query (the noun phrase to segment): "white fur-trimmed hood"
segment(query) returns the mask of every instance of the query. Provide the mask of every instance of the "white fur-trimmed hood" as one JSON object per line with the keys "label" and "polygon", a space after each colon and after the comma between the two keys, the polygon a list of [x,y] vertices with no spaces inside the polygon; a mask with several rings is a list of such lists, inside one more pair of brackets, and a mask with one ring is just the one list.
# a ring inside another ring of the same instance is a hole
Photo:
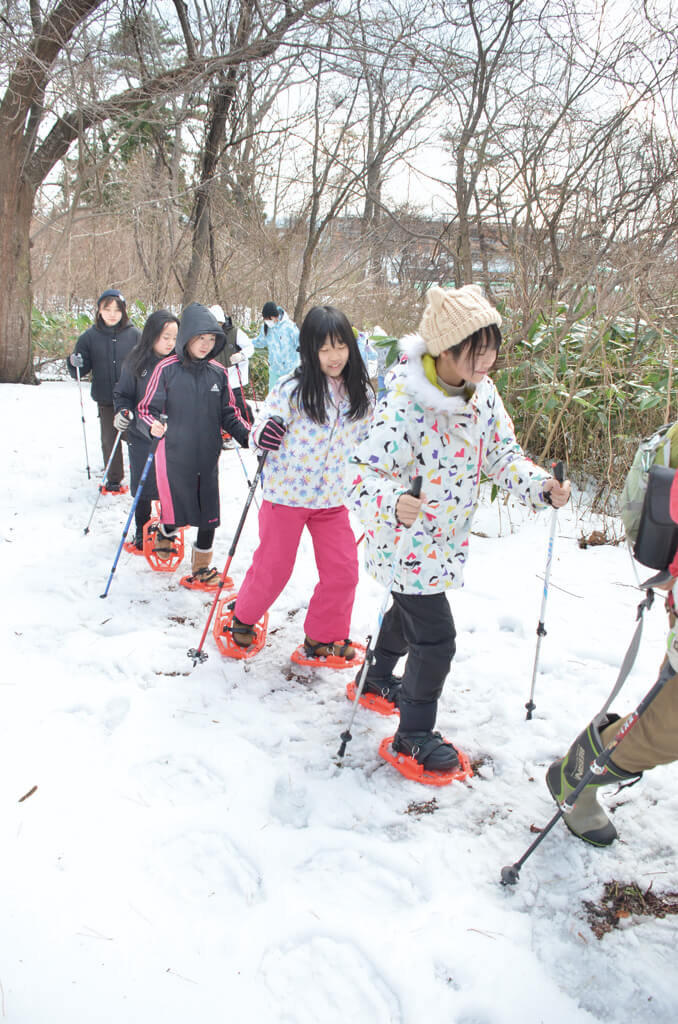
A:
{"label": "white fur-trimmed hood", "polygon": [[388,379],[388,387],[397,392],[404,393],[421,402],[427,407],[436,411],[452,414],[469,413],[477,413],[480,402],[496,389],[490,377],[485,377],[475,388],[473,395],[468,399],[462,396],[450,396],[431,383],[424,370],[422,359],[427,352],[425,341],[417,332],[404,336],[398,343],[399,349],[405,358],[394,367]]}

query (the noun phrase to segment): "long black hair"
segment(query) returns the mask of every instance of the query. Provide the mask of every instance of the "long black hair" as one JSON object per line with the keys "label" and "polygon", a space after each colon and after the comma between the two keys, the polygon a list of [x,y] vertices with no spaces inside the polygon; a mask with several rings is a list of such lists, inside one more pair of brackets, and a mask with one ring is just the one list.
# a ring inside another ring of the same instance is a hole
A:
{"label": "long black hair", "polygon": [[173,323],[179,324],[179,319],[165,308],[152,313],[145,322],[139,342],[134,347],[129,354],[126,361],[135,377],[140,377],[145,369],[157,359],[153,349],[154,344],[163,330],[166,324]]}
{"label": "long black hair", "polygon": [[291,396],[296,400],[299,409],[317,423],[327,423],[328,379],[321,369],[317,352],[328,340],[345,344],[349,347],[349,357],[342,374],[350,405],[349,419],[358,420],[367,415],[370,407],[369,393],[372,389],[365,364],[360,354],[351,325],[344,313],[332,306],[315,306],[307,313],[301,326],[299,340],[300,364],[294,372],[296,384]]}

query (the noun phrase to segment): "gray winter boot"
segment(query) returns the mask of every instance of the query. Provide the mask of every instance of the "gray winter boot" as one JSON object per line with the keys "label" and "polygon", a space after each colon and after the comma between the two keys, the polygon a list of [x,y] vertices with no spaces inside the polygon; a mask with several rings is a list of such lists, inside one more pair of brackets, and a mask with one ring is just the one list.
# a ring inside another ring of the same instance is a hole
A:
{"label": "gray winter boot", "polygon": [[[593,777],[591,781],[579,795],[573,810],[563,815],[563,821],[576,836],[596,846],[609,846],[618,836],[614,826],[598,803],[596,792],[598,787],[637,779],[641,776],[626,772],[610,761],[604,773]],[[566,800],[580,782],[593,761],[604,749],[600,734],[609,725],[618,720],[618,716],[607,715],[594,719],[576,739],[565,756],[551,764],[546,774],[546,783],[553,798],[560,805]]]}

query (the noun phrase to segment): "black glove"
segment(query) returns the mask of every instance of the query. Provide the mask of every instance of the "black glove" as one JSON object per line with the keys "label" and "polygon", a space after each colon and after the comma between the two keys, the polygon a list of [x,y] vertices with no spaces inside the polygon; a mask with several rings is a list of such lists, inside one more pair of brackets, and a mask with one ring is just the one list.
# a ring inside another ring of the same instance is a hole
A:
{"label": "black glove", "polygon": [[82,368],[84,364],[83,356],[80,353],[74,352],[69,355],[69,360],[72,366],[79,368]]}
{"label": "black glove", "polygon": [[127,429],[131,422],[133,417],[131,411],[122,408],[115,416],[113,420],[113,425],[116,430],[123,432]]}
{"label": "black glove", "polygon": [[277,451],[280,447],[284,436],[286,432],[286,427],[276,419],[268,419],[259,432],[256,443],[258,447],[266,451]]}

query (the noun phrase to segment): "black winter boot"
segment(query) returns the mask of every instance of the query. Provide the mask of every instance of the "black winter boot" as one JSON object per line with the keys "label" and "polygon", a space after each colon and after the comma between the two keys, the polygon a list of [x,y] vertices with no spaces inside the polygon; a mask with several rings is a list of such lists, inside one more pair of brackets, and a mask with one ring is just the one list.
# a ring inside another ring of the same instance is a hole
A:
{"label": "black winter boot", "polygon": [[440,733],[432,731],[422,732],[403,732],[399,729],[393,738],[392,745],[393,750],[411,757],[427,771],[434,772],[449,772],[459,767],[459,760],[455,748],[449,743],[444,741]]}
{"label": "black winter boot", "polygon": [[[368,670],[363,689],[363,694],[372,694],[380,697],[392,704],[395,708],[399,707],[401,689],[402,687],[402,678],[391,674],[385,677],[378,677],[371,674],[371,670]],[[355,687],[359,686],[360,670],[354,679]]]}
{"label": "black winter boot", "polygon": [[[608,846],[619,836],[614,826],[598,803],[596,793],[598,787],[639,779],[640,775],[627,773],[610,761],[603,774],[594,776],[591,781],[579,795],[572,811],[563,815],[563,820],[571,832],[583,840],[597,846]],[[618,719],[614,714],[595,718],[576,739],[564,757],[552,763],[546,774],[546,782],[553,799],[561,805],[575,789],[592,763],[605,750],[600,735],[603,729]]]}

